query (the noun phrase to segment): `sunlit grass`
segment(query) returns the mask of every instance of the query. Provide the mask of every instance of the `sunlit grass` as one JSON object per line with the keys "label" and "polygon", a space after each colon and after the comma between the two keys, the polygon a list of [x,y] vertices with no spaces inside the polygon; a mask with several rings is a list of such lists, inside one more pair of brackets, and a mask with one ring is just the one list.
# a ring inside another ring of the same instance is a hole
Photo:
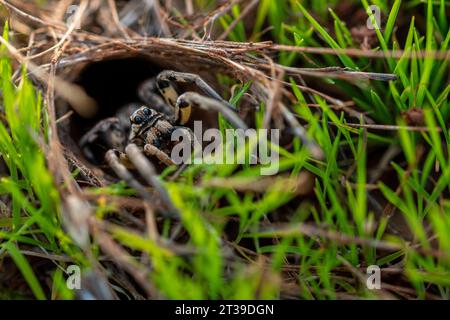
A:
{"label": "sunlit grass", "polygon": [[[447,126],[450,108],[449,60],[418,56],[418,52],[431,51],[449,52],[450,33],[447,15],[448,5],[445,1],[396,1],[389,7],[386,1],[374,1],[384,12],[386,27],[376,32],[378,43],[372,50],[387,52],[402,49],[405,55],[399,59],[389,58],[372,61],[366,58],[355,58],[344,54],[306,57],[296,53],[281,53],[278,58],[280,64],[314,67],[338,66],[371,72],[395,73],[399,80],[388,83],[362,81],[355,83],[327,79],[325,83],[354,101],[357,107],[378,124],[400,126],[396,131],[373,131],[348,125],[361,123],[362,119],[351,119],[318,96],[307,96],[298,88],[296,79],[287,79],[297,103],[290,106],[307,127],[308,133],[324,149],[324,161],[312,159],[297,137],[289,150],[279,148],[282,178],[296,178],[303,171],[314,175],[314,197],[303,197],[285,188],[284,180],[272,184],[263,192],[238,192],[231,186],[213,184],[216,180],[258,183],[261,167],[224,165],[193,165],[187,168],[176,181],[164,182],[180,214],[189,252],[179,253],[169,244],[171,220],[164,220],[160,238],[156,239],[122,226],[111,224],[104,230],[122,247],[146,256],[151,262],[151,270],[145,275],[162,297],[172,299],[280,299],[288,267],[296,268],[296,278],[289,280],[296,285],[295,297],[306,299],[336,299],[343,293],[363,298],[379,297],[360,281],[346,281],[365,273],[366,266],[377,264],[383,269],[401,261],[404,274],[419,298],[427,298],[427,290],[432,286],[434,296],[450,299],[450,206],[447,195],[450,191],[449,130]],[[72,242],[61,226],[61,198],[47,165],[45,151],[49,136],[46,112],[41,97],[23,72],[21,82],[16,85],[11,82],[12,72],[10,61],[3,56],[0,66],[1,96],[0,153],[11,175],[0,179],[0,192],[11,200],[11,216],[0,220],[0,258],[4,253],[14,261],[35,298],[73,298],[73,294],[65,288],[64,263],[54,267],[51,287],[46,286],[42,275],[38,274],[21,251],[22,247],[34,247],[50,253],[67,255],[86,270],[90,268],[89,259],[101,256],[94,234],[90,257]],[[334,10],[339,1],[281,1],[261,0],[257,8],[254,25],[249,28],[242,21],[229,33],[228,41],[259,41],[270,35],[278,43],[300,46],[328,47],[338,49],[355,47],[351,32]],[[373,150],[386,150],[391,146],[398,146],[400,155],[390,162],[387,170],[395,182],[370,181],[369,164]],[[413,237],[409,240],[386,230],[391,218],[383,210],[389,205],[402,215]],[[421,9],[426,23],[418,25],[415,18],[410,19],[405,41],[397,39],[396,28],[399,12]],[[423,132],[407,131],[405,113],[413,109],[423,110]],[[104,188],[88,190],[95,195],[132,195],[133,191],[121,183]],[[99,201],[94,209],[96,219],[102,223],[117,212],[115,206]],[[225,31],[244,9],[236,4],[229,15],[220,18],[220,25]],[[348,268],[348,263],[361,273],[346,278],[338,276],[337,269]],[[271,221],[273,212],[286,214],[287,222],[272,227]],[[237,105],[251,83],[240,88],[229,101]],[[385,202],[379,213],[374,210],[372,189]],[[235,239],[228,239],[226,229],[228,220],[236,221]],[[291,226],[313,226],[324,233],[311,235]],[[265,107],[263,103],[255,116],[256,127],[261,127]],[[376,248],[379,242],[398,248],[389,252]],[[198,0],[195,5],[209,9],[212,1]],[[144,271],[146,265],[132,257],[134,267]],[[336,234],[355,241],[335,241],[329,234]],[[238,246],[243,241],[252,245],[251,253]],[[364,9],[372,3],[363,0],[355,3]],[[242,258],[230,257],[231,249],[239,252]],[[230,126],[220,117],[220,130]],[[317,104],[317,109],[309,108],[308,103]],[[162,178],[174,171],[168,168]],[[287,205],[299,199],[299,205]],[[4,37],[9,35],[6,27]]]}

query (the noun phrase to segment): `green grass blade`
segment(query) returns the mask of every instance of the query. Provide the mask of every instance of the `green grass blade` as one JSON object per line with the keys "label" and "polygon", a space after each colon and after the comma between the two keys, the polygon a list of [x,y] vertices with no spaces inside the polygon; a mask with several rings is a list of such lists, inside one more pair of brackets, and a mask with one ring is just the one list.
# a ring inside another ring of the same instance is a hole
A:
{"label": "green grass blade", "polygon": [[18,248],[12,242],[5,244],[6,249],[9,254],[14,261],[24,277],[34,294],[37,299],[42,300],[46,299],[44,292],[32,269],[27,260]]}

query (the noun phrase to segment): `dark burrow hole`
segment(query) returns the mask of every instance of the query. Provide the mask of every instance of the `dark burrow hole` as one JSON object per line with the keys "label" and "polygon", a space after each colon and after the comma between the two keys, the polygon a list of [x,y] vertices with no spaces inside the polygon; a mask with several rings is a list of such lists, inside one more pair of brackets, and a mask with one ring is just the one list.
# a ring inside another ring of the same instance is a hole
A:
{"label": "dark burrow hole", "polygon": [[[76,75],[69,75],[73,82],[83,87],[87,94],[98,102],[99,112],[92,118],[88,119],[82,117],[75,113],[70,118],[68,126],[60,125],[60,130],[63,136],[61,140],[73,151],[83,159],[87,161],[79,145],[80,140],[86,132],[102,120],[111,117],[115,116],[117,111],[122,107],[131,103],[145,104],[140,99],[138,93],[139,86],[144,81],[156,76],[159,72],[172,68],[166,63],[155,62],[145,57],[132,57],[128,58],[114,58],[91,63],[86,65],[79,71],[73,71]],[[217,127],[217,116],[213,113],[207,113],[194,109],[192,113],[191,119],[186,125],[192,128],[194,120],[202,120],[205,128]],[[179,85],[178,83],[177,88],[180,94],[187,91],[198,91],[196,87],[192,85]],[[99,160],[90,164],[99,165],[103,160],[102,150],[95,158]],[[186,72],[195,72],[195,70],[175,70]],[[64,114],[57,114],[60,117]]]}
{"label": "dark burrow hole", "polygon": [[117,110],[128,103],[140,102],[137,91],[140,83],[147,79],[156,76],[162,69],[146,59],[137,57],[138,58],[113,59],[92,63],[86,66],[80,73],[74,82],[82,86],[88,95],[96,100],[100,111],[91,119],[87,119],[75,114],[71,119],[70,134],[75,141],[79,141],[80,137],[101,120],[110,117],[114,116]]}

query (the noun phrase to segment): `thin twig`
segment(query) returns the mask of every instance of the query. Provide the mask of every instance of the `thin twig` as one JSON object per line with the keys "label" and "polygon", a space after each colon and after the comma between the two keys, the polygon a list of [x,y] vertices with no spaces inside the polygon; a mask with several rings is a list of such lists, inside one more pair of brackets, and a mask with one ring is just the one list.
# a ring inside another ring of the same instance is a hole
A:
{"label": "thin twig", "polygon": [[237,25],[242,19],[248,15],[251,11],[259,2],[259,0],[255,0],[251,1],[233,21],[227,28],[219,37],[217,40],[225,40],[229,34]]}

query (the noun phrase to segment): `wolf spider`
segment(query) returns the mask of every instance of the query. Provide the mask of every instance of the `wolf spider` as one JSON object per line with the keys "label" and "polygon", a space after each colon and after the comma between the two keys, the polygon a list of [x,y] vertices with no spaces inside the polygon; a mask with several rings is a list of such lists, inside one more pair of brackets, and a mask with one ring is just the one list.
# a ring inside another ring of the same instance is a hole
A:
{"label": "wolf spider", "polygon": [[[141,99],[147,102],[148,106],[142,106],[131,104],[119,109],[115,117],[108,118],[101,121],[85,134],[80,141],[80,145],[86,157],[92,162],[96,161],[95,150],[104,152],[104,160],[119,178],[125,181],[139,193],[142,198],[151,202],[151,197],[144,187],[132,174],[129,169],[136,169],[146,182],[155,188],[171,211],[175,211],[165,190],[157,179],[154,167],[148,158],[155,158],[165,165],[169,166],[174,164],[169,155],[176,142],[171,139],[172,132],[177,129],[184,130],[192,144],[194,138],[192,130],[185,126],[190,117],[192,107],[220,112],[229,122],[237,128],[247,129],[246,125],[235,112],[234,108],[203,80],[198,75],[171,71],[162,71],[155,79],[146,81],[140,88],[139,93]],[[189,92],[179,95],[173,84],[175,82],[196,84],[208,97],[193,92]],[[165,102],[154,92],[155,83]]]}

